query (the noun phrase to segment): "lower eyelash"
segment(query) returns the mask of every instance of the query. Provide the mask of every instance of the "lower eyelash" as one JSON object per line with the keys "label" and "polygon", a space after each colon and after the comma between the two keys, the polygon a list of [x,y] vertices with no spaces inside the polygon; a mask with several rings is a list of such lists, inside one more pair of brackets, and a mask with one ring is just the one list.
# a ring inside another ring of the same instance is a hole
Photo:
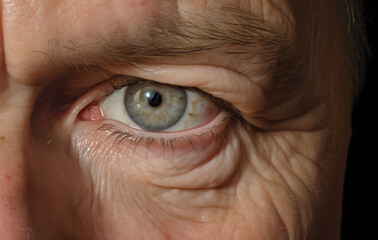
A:
{"label": "lower eyelash", "polygon": [[149,137],[138,136],[130,132],[117,129],[115,125],[110,124],[106,123],[101,125],[96,131],[103,132],[109,132],[104,141],[111,141],[113,146],[117,146],[120,147],[126,141],[128,141],[129,147],[133,147],[134,149],[142,143],[144,144],[147,150],[148,150],[151,145],[155,143],[159,144],[165,152],[168,145],[171,151],[174,151],[178,144],[178,143],[191,147],[195,151],[200,151],[197,146],[204,146],[205,139],[210,138],[207,140],[213,141],[220,135],[225,131],[226,125],[231,121],[236,120],[230,115],[222,120],[220,124],[205,132],[200,134],[192,134],[190,135],[171,138],[158,138],[149,136]]}
{"label": "lower eyelash", "polygon": [[105,131],[110,133],[105,139],[105,141],[111,140],[113,145],[118,146],[122,144],[127,140],[129,140],[131,145],[135,148],[142,142],[144,143],[147,149],[154,143],[158,142],[162,147],[164,151],[168,145],[172,151],[174,148],[175,142],[180,141],[185,141],[194,149],[192,150],[197,150],[194,143],[193,136],[202,138],[206,135],[210,135],[214,141],[215,135],[211,129],[207,132],[200,135],[194,135],[185,137],[173,138],[169,138],[165,139],[163,138],[145,137],[137,136],[125,131],[117,130],[114,125],[108,124],[104,124],[96,130],[99,131]]}

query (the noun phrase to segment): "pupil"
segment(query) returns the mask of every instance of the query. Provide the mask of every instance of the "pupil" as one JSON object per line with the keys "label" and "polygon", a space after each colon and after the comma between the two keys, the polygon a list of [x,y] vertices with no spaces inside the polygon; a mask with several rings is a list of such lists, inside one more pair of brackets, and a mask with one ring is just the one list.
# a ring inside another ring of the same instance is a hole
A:
{"label": "pupil", "polygon": [[159,106],[162,102],[162,97],[160,93],[156,92],[149,92],[145,94],[147,95],[146,96],[148,100],[149,105],[153,107],[155,107]]}

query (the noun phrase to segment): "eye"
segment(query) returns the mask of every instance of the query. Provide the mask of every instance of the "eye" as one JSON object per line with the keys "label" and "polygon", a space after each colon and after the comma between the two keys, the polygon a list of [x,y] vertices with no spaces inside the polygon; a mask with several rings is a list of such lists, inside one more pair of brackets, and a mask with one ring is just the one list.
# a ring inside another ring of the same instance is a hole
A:
{"label": "eye", "polygon": [[[234,146],[228,144],[233,132],[232,128],[240,125],[232,124],[236,119],[234,113],[227,109],[227,103],[207,93],[192,87],[181,87],[138,78],[121,75],[117,75],[84,94],[73,107],[76,117],[72,131],[73,152],[84,164],[95,162],[90,166],[103,166],[108,163],[112,166],[128,166],[117,168],[122,176],[132,168],[151,183],[158,186],[191,188],[196,187],[201,188],[214,185],[214,179],[224,179],[232,175],[237,158],[231,158],[227,155],[229,151],[222,151]],[[198,183],[193,185],[193,179],[202,179]]]}
{"label": "eye", "polygon": [[105,119],[110,119],[118,121],[132,128],[155,132],[171,132],[188,130],[194,128],[199,127],[209,122],[217,116],[221,109],[213,102],[209,96],[197,90],[163,84],[151,81],[143,81],[127,86],[115,91],[104,99],[100,104]]}

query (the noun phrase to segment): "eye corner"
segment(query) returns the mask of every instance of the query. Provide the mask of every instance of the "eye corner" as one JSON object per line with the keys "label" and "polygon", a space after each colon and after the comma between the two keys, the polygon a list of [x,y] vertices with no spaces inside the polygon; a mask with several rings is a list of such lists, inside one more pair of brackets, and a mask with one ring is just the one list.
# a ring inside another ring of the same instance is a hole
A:
{"label": "eye corner", "polygon": [[99,122],[104,120],[104,113],[99,103],[95,102],[88,105],[81,109],[77,116],[78,119],[82,121],[90,121]]}

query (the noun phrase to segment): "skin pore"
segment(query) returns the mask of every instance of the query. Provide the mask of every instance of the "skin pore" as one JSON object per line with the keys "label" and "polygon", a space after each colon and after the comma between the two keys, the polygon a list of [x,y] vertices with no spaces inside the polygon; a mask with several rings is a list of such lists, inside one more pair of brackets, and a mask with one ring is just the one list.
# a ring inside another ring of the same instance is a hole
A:
{"label": "skin pore", "polygon": [[[337,15],[332,14],[337,8],[335,1],[257,0],[228,0],[216,1],[194,0],[98,0],[90,2],[69,0],[59,1],[22,1],[2,0],[2,7],[0,104],[0,239],[339,239],[342,189],[346,154],[350,136],[351,81],[345,69],[346,64]],[[101,109],[101,102],[118,89],[145,80],[201,91],[220,108],[218,115],[194,128],[177,132],[152,133],[125,125],[110,118],[106,109]]]}

